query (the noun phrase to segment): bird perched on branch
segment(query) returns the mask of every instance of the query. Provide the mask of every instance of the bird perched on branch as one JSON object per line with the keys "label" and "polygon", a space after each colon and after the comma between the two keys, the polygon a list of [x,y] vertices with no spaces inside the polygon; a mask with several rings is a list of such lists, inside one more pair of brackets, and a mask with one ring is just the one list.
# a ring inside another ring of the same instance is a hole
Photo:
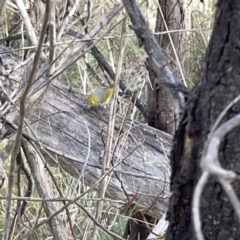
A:
{"label": "bird perched on branch", "polygon": [[104,88],[98,88],[96,89],[88,96],[87,101],[87,105],[90,106],[102,106],[107,104],[110,100],[113,94],[114,90],[112,87],[106,87]]}

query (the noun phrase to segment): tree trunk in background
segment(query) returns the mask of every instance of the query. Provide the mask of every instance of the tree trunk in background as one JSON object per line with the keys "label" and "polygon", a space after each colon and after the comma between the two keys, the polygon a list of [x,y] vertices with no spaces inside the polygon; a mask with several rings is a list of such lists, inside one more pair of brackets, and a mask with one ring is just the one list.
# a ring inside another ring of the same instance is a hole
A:
{"label": "tree trunk in background", "polygon": [[[154,127],[167,133],[174,134],[177,126],[178,118],[174,113],[174,103],[177,99],[173,99],[172,95],[170,92],[170,90],[162,86],[161,79],[157,78],[153,70],[149,66],[148,68],[151,84],[151,86],[148,91],[148,100],[149,98],[148,107],[149,110],[148,115],[148,121],[149,125]],[[182,29],[184,25],[183,22],[184,16],[182,6],[182,1],[175,0],[167,1],[159,1],[159,5],[161,6],[164,16],[167,25],[169,30],[173,30]],[[149,231],[147,226],[144,227],[142,221],[144,221],[141,214],[135,214],[135,220],[131,222],[132,226],[130,230],[129,239],[131,240],[146,239],[149,234]],[[165,34],[163,35],[157,35],[157,40],[160,46],[164,50],[168,53],[169,57],[166,57],[170,60],[175,59],[173,52],[173,49],[170,43],[169,34]],[[158,8],[155,32],[159,32],[166,31],[163,20],[160,13]],[[179,50],[180,45],[181,41],[181,33],[175,33],[171,35],[176,50]],[[148,219],[148,222],[153,222],[153,218],[145,214],[146,219]],[[137,222],[138,219],[141,222]]]}
{"label": "tree trunk in background", "polygon": [[[169,89],[161,85],[162,80],[156,77],[156,74],[148,68],[151,84],[148,91],[148,110],[149,108],[148,117],[148,124],[156,128],[171,134],[174,134],[177,127],[178,119],[173,110],[174,108],[175,101],[172,97]],[[162,13],[158,7],[155,32],[161,32],[169,30],[175,30],[184,28],[184,17],[183,2],[178,0],[167,0],[161,1],[159,0],[158,3],[161,9]],[[179,68],[175,62],[176,59],[173,51],[173,47],[170,41],[169,34],[157,35],[156,34],[156,38],[160,46],[166,53],[168,59],[172,66]],[[176,53],[180,53],[180,49],[182,37],[182,33],[170,33]],[[168,30],[165,26],[164,21],[165,20]],[[163,21],[162,14],[164,17]]]}
{"label": "tree trunk in background", "polygon": [[[159,8],[158,7],[157,16],[155,30],[156,33],[165,31],[169,30],[173,30],[184,29],[184,18],[183,1],[175,0],[158,0],[158,3],[161,8],[163,15],[167,25],[168,29],[166,29],[161,13]],[[168,59],[171,60],[176,60],[171,43],[170,44],[169,34],[160,34],[155,36],[159,44],[166,52],[172,59]],[[180,50],[182,38],[182,33],[180,32],[170,33],[175,48],[177,53],[180,53],[179,49]]]}
{"label": "tree trunk in background", "polygon": [[[211,38],[199,78],[190,96],[181,122],[175,137],[171,161],[172,168],[171,185],[172,196],[170,202],[168,218],[170,222],[168,230],[165,239],[183,240],[195,239],[193,229],[191,205],[192,201],[193,192],[201,172],[199,164],[203,148],[210,130],[220,113],[228,103],[240,94],[240,20],[239,16],[240,8],[240,1],[236,0],[231,1],[223,0],[218,0],[215,18],[215,24]],[[240,239],[240,230],[238,222],[233,209],[220,184],[212,176],[206,186],[201,201],[201,213],[202,229],[206,239],[213,240]],[[227,169],[240,172],[240,149],[239,145],[240,139],[240,128],[237,128],[227,135],[221,146],[220,150],[219,159],[222,166]],[[231,108],[223,121],[229,119],[240,112],[240,104],[238,103]],[[232,184],[238,197],[240,196],[240,182],[236,180]]]}

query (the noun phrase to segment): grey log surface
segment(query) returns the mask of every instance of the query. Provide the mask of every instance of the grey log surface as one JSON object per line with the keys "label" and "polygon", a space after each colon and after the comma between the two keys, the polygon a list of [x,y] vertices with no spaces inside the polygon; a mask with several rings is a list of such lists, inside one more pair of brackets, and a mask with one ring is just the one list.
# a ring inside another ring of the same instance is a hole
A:
{"label": "grey log surface", "polygon": [[[26,119],[29,125],[35,134],[35,136],[24,127],[24,136],[34,138],[36,137],[41,144],[60,165],[63,169],[71,175],[79,179],[84,180],[84,183],[96,190],[98,186],[95,182],[101,177],[101,160],[104,154],[104,143],[106,139],[106,133],[108,122],[108,109],[97,111],[89,109],[85,102],[86,97],[70,89],[66,86],[56,81],[49,88],[41,102],[36,102],[34,107],[26,114]],[[138,122],[129,120],[117,115],[115,127],[115,139],[118,139],[116,146],[112,150],[113,156],[112,163],[114,167],[117,164],[106,191],[106,197],[117,200],[128,202],[123,189],[126,191],[130,199],[135,196],[136,209],[142,211],[147,211],[148,215],[159,218],[166,211],[169,195],[169,181],[170,171],[169,162],[166,156],[169,156],[172,143],[172,136]],[[8,87],[7,82],[12,82],[5,70],[11,66],[5,66],[7,55],[5,55],[5,59],[1,59],[3,63],[0,69],[0,77],[3,86]],[[12,119],[17,124],[17,115],[15,111],[16,117],[11,117],[12,112],[8,112],[7,119]],[[43,148],[41,150],[47,161],[53,161]]]}

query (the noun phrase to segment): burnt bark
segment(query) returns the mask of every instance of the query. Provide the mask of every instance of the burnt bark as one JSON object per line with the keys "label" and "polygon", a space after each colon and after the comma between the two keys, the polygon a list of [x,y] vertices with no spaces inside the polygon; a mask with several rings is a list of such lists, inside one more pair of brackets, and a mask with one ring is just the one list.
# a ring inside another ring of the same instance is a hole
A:
{"label": "burnt bark", "polygon": [[[172,172],[171,179],[171,190],[173,194],[170,200],[170,205],[168,214],[168,218],[170,222],[166,237],[166,239],[182,240],[195,239],[193,228],[191,207],[194,188],[201,172],[200,163],[203,148],[208,136],[210,130],[220,113],[228,103],[240,94],[240,26],[239,12],[240,10],[240,2],[236,0],[234,1],[219,0],[217,4],[217,8],[215,16],[215,24],[199,77],[197,82],[190,95],[182,120],[174,138],[174,144],[171,159]],[[234,213],[233,209],[220,184],[213,176],[206,185],[201,201],[201,210],[202,230],[206,239],[211,240],[236,239],[240,239],[240,233],[239,224]],[[227,169],[239,172],[240,168],[239,156],[240,152],[239,144],[240,138],[240,129],[237,128],[226,136],[225,140],[222,142],[219,157],[222,166]],[[228,112],[222,122],[227,120],[240,112],[240,103],[236,103]],[[239,180],[232,182],[236,194],[240,196]]]}

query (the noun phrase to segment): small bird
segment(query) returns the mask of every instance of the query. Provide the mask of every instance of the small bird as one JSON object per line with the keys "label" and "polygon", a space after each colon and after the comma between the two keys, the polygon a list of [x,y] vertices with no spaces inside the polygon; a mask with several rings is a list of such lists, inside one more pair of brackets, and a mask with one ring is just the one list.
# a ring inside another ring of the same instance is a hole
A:
{"label": "small bird", "polygon": [[93,91],[88,97],[87,100],[87,105],[90,106],[96,106],[100,105],[102,106],[108,103],[113,95],[114,89],[110,87],[107,87],[103,88],[98,88]]}

